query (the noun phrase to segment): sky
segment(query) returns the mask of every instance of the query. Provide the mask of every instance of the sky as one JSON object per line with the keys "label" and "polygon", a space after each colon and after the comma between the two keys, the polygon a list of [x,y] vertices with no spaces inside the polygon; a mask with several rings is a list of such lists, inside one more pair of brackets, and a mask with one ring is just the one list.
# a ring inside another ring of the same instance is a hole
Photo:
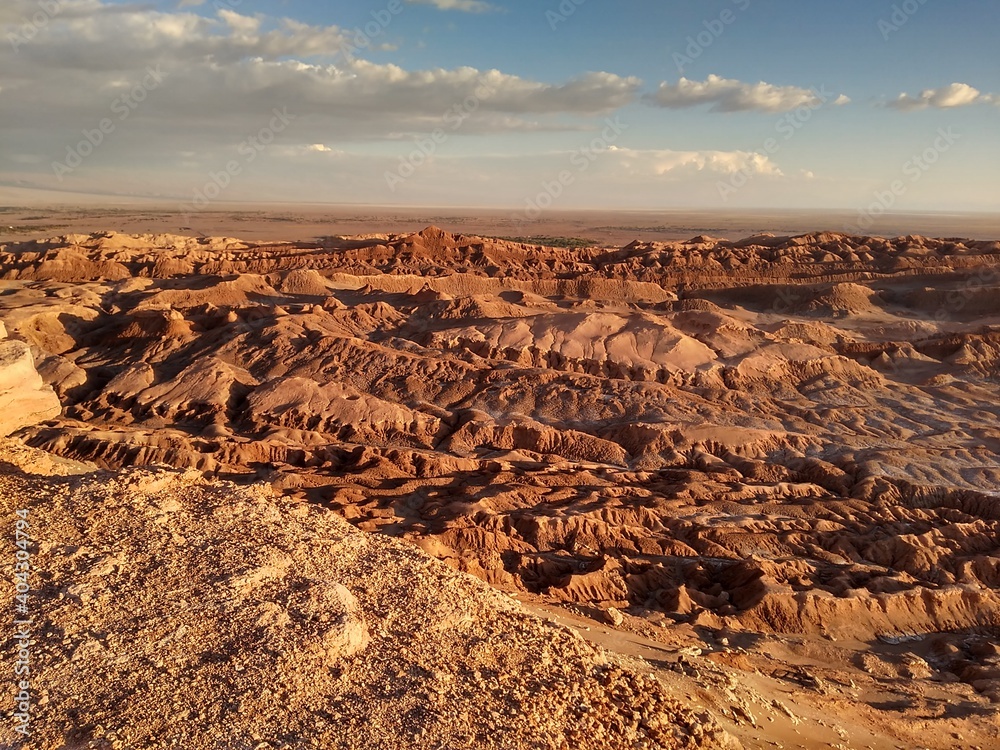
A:
{"label": "sky", "polygon": [[878,211],[998,211],[1000,202],[1000,4],[993,0],[528,0],[378,0],[332,1],[176,0],[143,3],[106,0],[4,0],[0,16],[0,188],[98,195],[154,198],[193,212],[232,201],[512,208],[531,218],[554,209],[845,209],[874,216]]}

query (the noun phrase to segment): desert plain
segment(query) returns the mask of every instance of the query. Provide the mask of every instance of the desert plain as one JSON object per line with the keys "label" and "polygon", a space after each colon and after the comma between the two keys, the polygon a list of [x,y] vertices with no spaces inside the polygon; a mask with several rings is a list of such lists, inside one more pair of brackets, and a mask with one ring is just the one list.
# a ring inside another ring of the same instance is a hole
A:
{"label": "desert plain", "polygon": [[[675,217],[566,217],[523,234],[500,217],[424,213],[391,218],[350,211],[333,221],[282,213],[186,217],[125,212],[7,210],[0,235],[0,423],[4,517],[27,507],[35,544],[33,726],[38,747],[747,748],[996,748],[1000,746],[1000,235],[987,220],[963,233],[960,219],[911,218],[928,235],[810,231],[811,217]],[[0,745],[17,746],[9,724]]]}

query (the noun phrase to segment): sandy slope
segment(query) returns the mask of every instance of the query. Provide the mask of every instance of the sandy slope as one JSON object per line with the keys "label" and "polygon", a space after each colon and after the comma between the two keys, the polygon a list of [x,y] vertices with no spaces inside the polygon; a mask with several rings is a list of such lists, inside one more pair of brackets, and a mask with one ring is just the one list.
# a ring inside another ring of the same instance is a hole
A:
{"label": "sandy slope", "polygon": [[[452,567],[543,604],[563,604],[600,619],[610,606],[625,613],[617,624],[675,649],[698,643],[749,674],[791,674],[797,700],[833,700],[795,671],[796,653],[809,651],[812,666],[851,688],[838,698],[872,737],[951,748],[956,732],[985,748],[998,741],[990,702],[1000,700],[1000,665],[992,648],[1000,622],[997,492],[1000,488],[1000,243],[953,239],[851,237],[832,233],[726,241],[709,238],[571,250],[461,236],[430,228],[418,234],[275,244],[161,235],[80,235],[0,247],[0,315],[10,333],[33,346],[39,370],[63,400],[63,417],[18,433],[34,447],[109,467],[161,463],[231,479],[265,479],[290,499],[314,500],[367,530],[408,539]],[[744,721],[737,730],[749,746],[767,746],[767,728]],[[825,729],[799,727],[803,742],[826,742]],[[715,645],[729,636],[744,639],[735,657]],[[958,708],[943,708],[941,695],[956,697]]]}
{"label": "sandy slope", "polygon": [[[65,480],[21,474],[46,468],[47,458],[0,442],[0,494],[5,519],[25,509],[34,543],[35,590],[28,599],[32,626],[30,747],[37,748],[436,748],[626,748],[737,747],[709,718],[678,703],[657,681],[635,671],[639,664],[615,661],[566,630],[528,616],[516,603],[472,578],[458,574],[405,543],[360,532],[332,514],[306,504],[280,502],[268,488],[205,483],[194,473],[137,470]],[[15,747],[20,739],[10,721],[3,722],[0,746]],[[12,612],[14,602],[5,588],[3,610]]]}

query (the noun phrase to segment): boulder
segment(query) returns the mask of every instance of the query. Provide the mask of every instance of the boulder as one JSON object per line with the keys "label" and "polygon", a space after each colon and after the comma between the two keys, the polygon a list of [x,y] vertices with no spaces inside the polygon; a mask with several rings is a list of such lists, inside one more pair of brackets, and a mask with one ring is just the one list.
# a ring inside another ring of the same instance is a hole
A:
{"label": "boulder", "polygon": [[[44,383],[36,369],[30,347],[24,342],[7,339],[0,341],[0,436],[7,436],[19,429],[56,417],[61,413],[61,406],[55,391]],[[5,338],[6,331],[0,331]]]}

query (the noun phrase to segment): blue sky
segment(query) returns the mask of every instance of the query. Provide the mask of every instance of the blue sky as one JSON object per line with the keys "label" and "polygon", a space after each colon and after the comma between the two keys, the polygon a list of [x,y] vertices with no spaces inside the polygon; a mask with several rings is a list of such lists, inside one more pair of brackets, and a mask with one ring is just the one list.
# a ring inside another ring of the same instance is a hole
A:
{"label": "blue sky", "polygon": [[[873,201],[893,210],[996,211],[1000,162],[1000,5],[993,0],[841,0],[711,0],[704,2],[573,0],[382,0],[375,2],[192,0],[136,4],[105,0],[14,0],[0,12],[5,45],[0,50],[0,187],[149,196],[198,208],[217,201],[282,201],[545,208],[873,208]],[[356,44],[367,25],[372,43]],[[288,112],[288,123],[274,120],[276,109]],[[109,133],[94,135],[106,117]]]}

